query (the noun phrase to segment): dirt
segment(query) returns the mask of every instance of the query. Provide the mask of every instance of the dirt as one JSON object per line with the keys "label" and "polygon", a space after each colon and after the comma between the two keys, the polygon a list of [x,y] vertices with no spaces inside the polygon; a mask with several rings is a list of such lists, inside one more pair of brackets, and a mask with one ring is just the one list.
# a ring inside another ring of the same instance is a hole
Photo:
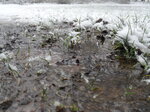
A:
{"label": "dirt", "polygon": [[[96,37],[98,33],[91,33],[90,38],[87,38],[87,32],[83,32],[83,40],[81,43],[74,46],[69,49],[65,47],[61,38],[65,38],[71,27],[69,23],[58,23],[51,26],[36,25],[17,23],[8,23],[6,24],[0,24],[0,52],[2,53],[7,51],[13,53],[12,59],[0,62],[0,112],[150,112],[150,86],[145,83],[141,82],[141,78],[144,74],[142,69],[139,64],[135,61],[122,58],[116,58],[112,44],[112,38],[105,38],[103,45]],[[18,70],[17,72],[11,71],[7,65],[8,63],[16,66]],[[38,58],[44,56],[51,55],[51,60],[47,60],[40,58]]]}

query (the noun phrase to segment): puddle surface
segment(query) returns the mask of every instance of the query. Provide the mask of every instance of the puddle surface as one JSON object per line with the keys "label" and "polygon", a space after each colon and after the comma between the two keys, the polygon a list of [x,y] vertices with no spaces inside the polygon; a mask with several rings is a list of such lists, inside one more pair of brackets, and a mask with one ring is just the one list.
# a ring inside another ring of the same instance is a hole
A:
{"label": "puddle surface", "polygon": [[[13,56],[12,59],[6,60],[4,65],[4,62],[0,62],[0,112],[70,112],[138,112],[149,112],[150,110],[149,103],[150,105],[149,92],[150,90],[149,85],[140,82],[139,78],[142,74],[142,70],[139,65],[135,66],[136,62],[129,60],[122,59],[120,60],[116,59],[114,53],[111,43],[111,39],[106,39],[103,45],[97,46],[95,37],[93,34],[92,39],[88,39],[75,48],[69,50],[65,48],[62,43],[59,39],[46,41],[48,40],[46,39],[52,35],[48,32],[53,32],[57,31],[57,36],[64,38],[65,34],[68,30],[69,26],[61,27],[63,26],[55,25],[53,28],[41,27],[39,31],[39,26],[22,24],[18,26],[11,24],[1,24],[0,29],[0,52],[13,52]],[[17,73],[10,69],[7,65],[7,63],[11,63],[18,69]],[[54,105],[56,104],[61,104],[62,107]],[[64,29],[63,31],[60,29]]]}

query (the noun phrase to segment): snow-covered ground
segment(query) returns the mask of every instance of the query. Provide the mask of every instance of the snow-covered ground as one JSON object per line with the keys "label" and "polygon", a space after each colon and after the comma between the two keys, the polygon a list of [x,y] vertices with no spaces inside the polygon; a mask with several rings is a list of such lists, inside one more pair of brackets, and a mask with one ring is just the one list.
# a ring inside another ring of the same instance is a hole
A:
{"label": "snow-covered ground", "polygon": [[0,21],[13,21],[30,22],[32,23],[33,22],[35,23],[41,21],[47,22],[51,20],[56,20],[54,19],[62,20],[66,19],[71,20],[78,18],[83,19],[81,18],[90,17],[97,18],[102,17],[108,19],[106,20],[111,20],[115,17],[117,16],[130,15],[135,15],[133,14],[141,15],[141,16],[149,14],[150,10],[150,5],[144,4],[121,4],[116,4],[113,3],[109,4],[78,4],[66,5],[48,4],[28,4],[24,5],[10,4],[0,4]]}

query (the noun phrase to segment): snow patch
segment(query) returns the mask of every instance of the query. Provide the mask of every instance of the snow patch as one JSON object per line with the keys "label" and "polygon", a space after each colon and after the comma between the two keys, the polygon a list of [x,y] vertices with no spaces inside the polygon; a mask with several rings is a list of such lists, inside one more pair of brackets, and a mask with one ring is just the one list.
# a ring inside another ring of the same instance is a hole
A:
{"label": "snow patch", "polygon": [[0,56],[0,61],[11,59],[13,57],[13,53],[11,52],[6,51],[6,52],[1,53]]}
{"label": "snow patch", "polygon": [[150,84],[150,79],[144,79],[146,80],[142,80],[142,81],[148,83],[146,84]]}
{"label": "snow patch", "polygon": [[15,65],[9,64],[8,63],[8,68],[9,66],[10,70],[14,71],[18,71],[18,69]]}

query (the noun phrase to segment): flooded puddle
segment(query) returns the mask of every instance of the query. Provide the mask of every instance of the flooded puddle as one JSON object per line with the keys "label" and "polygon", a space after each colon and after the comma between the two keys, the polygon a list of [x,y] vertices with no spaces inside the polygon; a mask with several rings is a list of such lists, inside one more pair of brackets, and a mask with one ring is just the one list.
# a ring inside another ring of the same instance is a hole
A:
{"label": "flooded puddle", "polygon": [[[107,38],[103,44],[103,46],[101,43],[97,45],[97,41],[94,34],[92,36],[93,38],[81,42],[79,46],[75,46],[71,49],[67,49],[62,42],[61,38],[65,38],[66,32],[70,27],[69,25],[64,28],[62,26],[56,25],[52,28],[45,27],[41,27],[34,25],[28,25],[22,24],[18,26],[14,24],[1,24],[0,27],[0,52],[2,53],[6,52],[13,53],[13,56],[9,56],[0,61],[0,112],[149,112],[150,110],[149,103],[150,105],[150,96],[149,92],[150,90],[149,85],[141,81],[141,77],[143,74],[143,69],[135,61],[124,59],[117,59],[114,53],[111,39]],[[55,32],[55,39],[51,38],[52,34],[49,32]],[[62,33],[61,29],[65,29]]]}

